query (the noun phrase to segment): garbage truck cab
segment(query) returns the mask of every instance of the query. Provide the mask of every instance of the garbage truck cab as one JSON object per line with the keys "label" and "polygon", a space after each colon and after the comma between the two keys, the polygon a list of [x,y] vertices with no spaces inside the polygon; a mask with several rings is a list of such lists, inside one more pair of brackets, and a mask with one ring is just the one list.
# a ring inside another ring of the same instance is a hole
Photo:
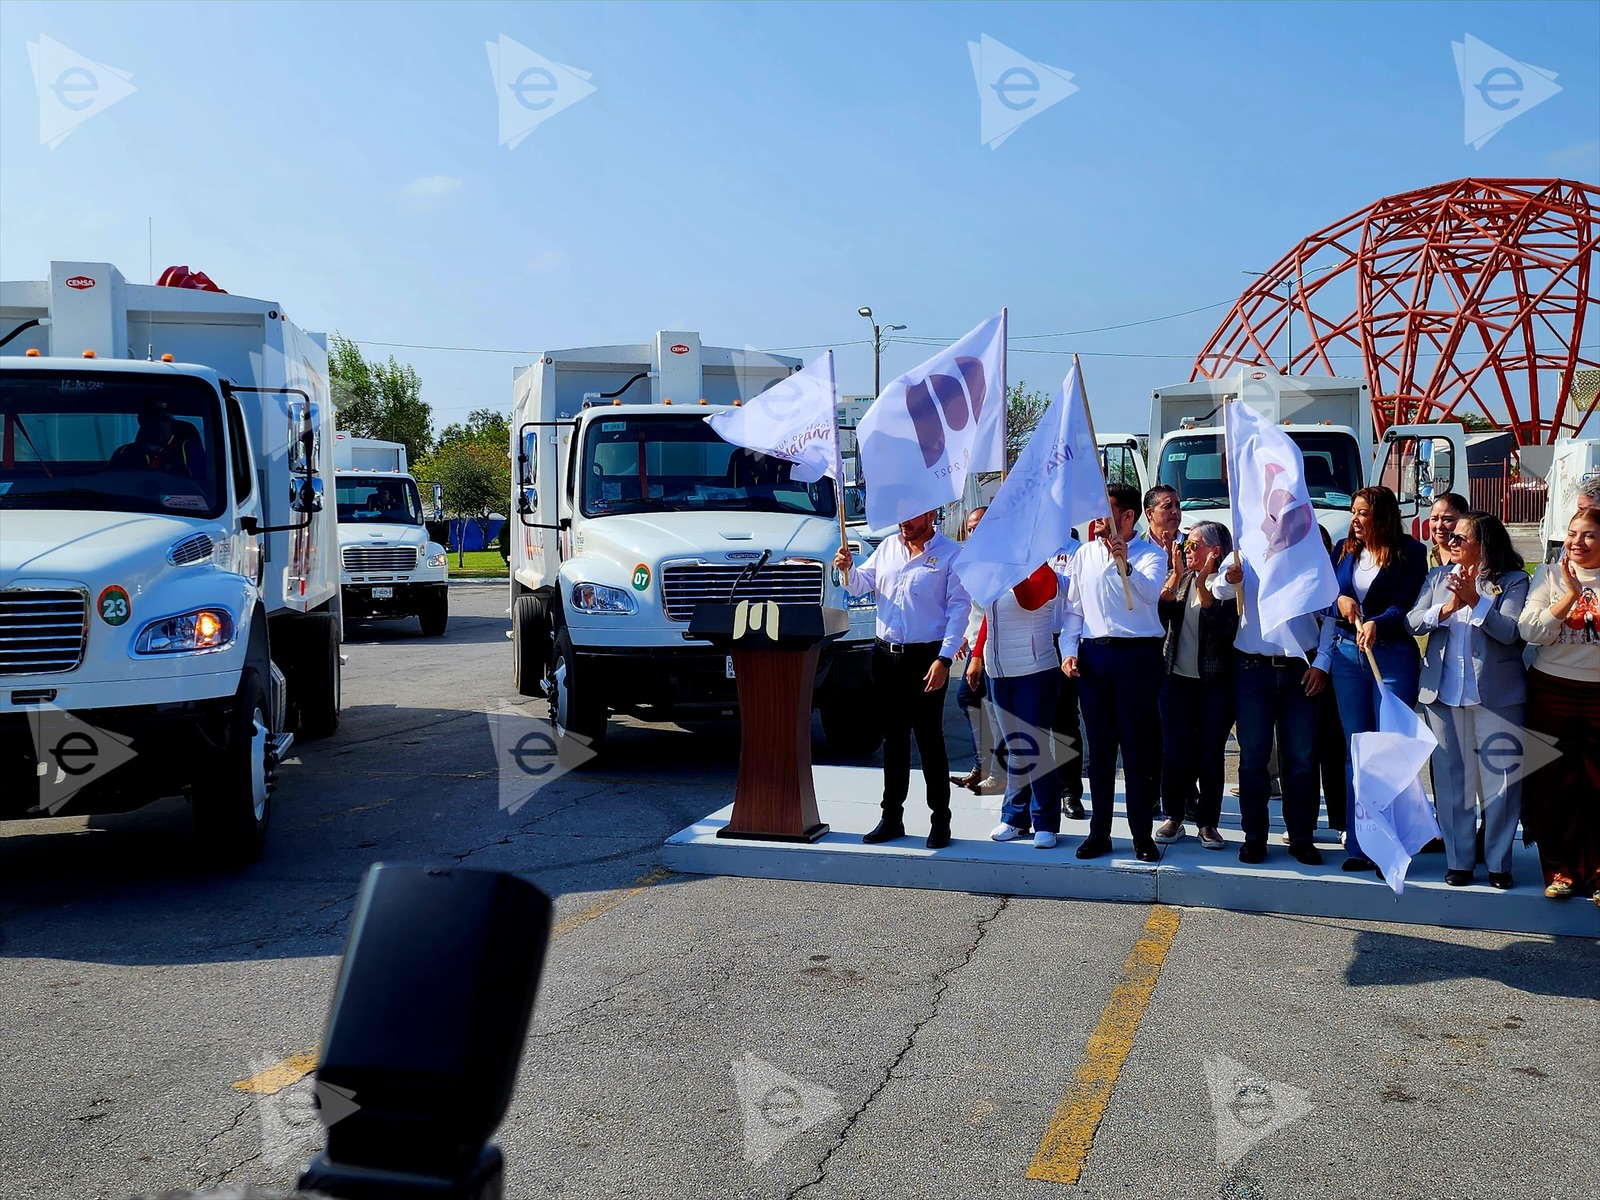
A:
{"label": "garbage truck cab", "polygon": [[610,713],[628,713],[659,721],[733,715],[738,699],[730,658],[686,634],[695,604],[729,597],[837,607],[850,611],[850,632],[822,649],[813,698],[831,750],[840,755],[870,754],[882,740],[870,697],[870,660],[874,629],[874,597],[849,597],[831,563],[841,542],[833,481],[795,483],[786,463],[731,446],[704,419],[722,407],[743,403],[802,366],[800,360],[703,345],[696,333],[663,331],[648,343],[551,351],[516,373],[511,426],[511,608],[515,681],[523,695],[548,695],[558,742],[568,759],[590,759],[601,750]]}

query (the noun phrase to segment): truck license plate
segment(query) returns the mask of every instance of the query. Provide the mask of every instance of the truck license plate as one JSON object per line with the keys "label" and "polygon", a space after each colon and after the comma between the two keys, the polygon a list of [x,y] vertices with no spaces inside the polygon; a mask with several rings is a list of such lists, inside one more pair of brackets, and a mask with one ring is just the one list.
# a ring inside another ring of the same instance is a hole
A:
{"label": "truck license plate", "polygon": [[731,655],[726,657],[726,664],[725,668],[726,674],[726,678],[731,679],[735,678],[734,664]]}
{"label": "truck license plate", "polygon": [[393,588],[386,586],[374,586],[372,589],[372,598],[377,599],[387,600],[393,598]]}

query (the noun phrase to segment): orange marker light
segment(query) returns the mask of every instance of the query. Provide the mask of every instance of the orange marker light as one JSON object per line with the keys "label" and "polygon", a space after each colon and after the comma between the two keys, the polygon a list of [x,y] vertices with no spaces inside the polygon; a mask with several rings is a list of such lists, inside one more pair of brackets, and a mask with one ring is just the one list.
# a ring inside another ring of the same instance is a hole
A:
{"label": "orange marker light", "polygon": [[40,357],[41,353],[39,349],[35,348],[29,348],[25,353],[25,357]]}
{"label": "orange marker light", "polygon": [[196,619],[196,629],[197,641],[202,641],[208,643],[215,641],[220,633],[222,625],[216,615],[210,612],[201,612]]}
{"label": "orange marker light", "polygon": [[164,363],[172,363],[174,360],[174,356],[170,353],[166,353],[161,356],[161,361]]}
{"label": "orange marker light", "polygon": [[83,351],[83,357],[87,359],[92,359],[96,358],[96,352],[91,349]]}

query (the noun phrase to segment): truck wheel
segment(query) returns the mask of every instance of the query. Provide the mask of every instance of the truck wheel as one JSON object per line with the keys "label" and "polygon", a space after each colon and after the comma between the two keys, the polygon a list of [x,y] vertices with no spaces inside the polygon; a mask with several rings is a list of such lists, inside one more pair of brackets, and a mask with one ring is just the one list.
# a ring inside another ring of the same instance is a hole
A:
{"label": "truck wheel", "polygon": [[338,622],[332,614],[313,612],[296,623],[299,644],[295,648],[293,656],[298,668],[290,680],[291,689],[299,692],[295,706],[298,712],[298,735],[308,741],[328,737],[338,730],[340,718],[341,669]]}
{"label": "truck wheel", "polygon": [[244,866],[258,858],[263,848],[270,819],[273,765],[268,760],[270,710],[265,686],[256,667],[245,668],[226,732],[227,743],[215,759],[202,768],[199,781],[191,790],[192,813],[200,849],[209,863],[224,867]]}
{"label": "truck wheel", "polygon": [[563,627],[555,638],[551,693],[549,701],[551,719],[555,729],[559,761],[565,769],[580,769],[596,762],[602,748],[607,726],[607,709],[593,698],[590,685],[575,668],[576,660],[569,632]]}
{"label": "truck wheel", "polygon": [[517,596],[513,611],[513,644],[515,685],[520,695],[536,697],[545,696],[544,678],[549,646],[547,604],[545,597],[531,594]]}
{"label": "truck wheel", "polygon": [[445,633],[448,622],[448,588],[440,586],[429,591],[420,605],[419,620],[422,634],[427,637],[440,637]]}
{"label": "truck wheel", "polygon": [[854,692],[825,700],[820,704],[820,717],[830,753],[842,758],[866,758],[876,752],[883,740],[881,725],[872,707],[872,698],[868,692]]}

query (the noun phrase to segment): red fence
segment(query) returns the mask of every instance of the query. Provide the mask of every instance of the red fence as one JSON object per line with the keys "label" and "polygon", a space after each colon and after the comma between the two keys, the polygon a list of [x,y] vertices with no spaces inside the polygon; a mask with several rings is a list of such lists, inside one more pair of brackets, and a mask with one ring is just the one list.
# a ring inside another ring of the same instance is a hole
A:
{"label": "red fence", "polygon": [[1541,480],[1524,481],[1510,478],[1504,469],[1499,475],[1471,478],[1469,482],[1469,498],[1474,509],[1494,514],[1507,524],[1522,523],[1537,523],[1543,520],[1548,498],[1547,485]]}

